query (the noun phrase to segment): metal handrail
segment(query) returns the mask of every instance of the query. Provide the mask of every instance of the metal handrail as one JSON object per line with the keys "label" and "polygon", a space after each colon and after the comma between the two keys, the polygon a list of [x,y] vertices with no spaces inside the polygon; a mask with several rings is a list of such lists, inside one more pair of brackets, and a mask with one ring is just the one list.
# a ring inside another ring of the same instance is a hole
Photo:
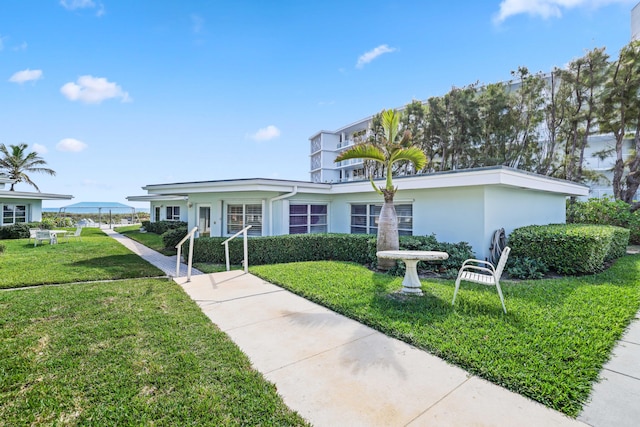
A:
{"label": "metal handrail", "polygon": [[177,250],[176,275],[179,278],[180,270],[181,248],[183,243],[188,239],[190,239],[189,247],[189,251],[187,269],[187,282],[190,282],[191,276],[192,265],[193,253],[193,245],[194,235],[198,228],[199,227],[194,227],[175,247]]}
{"label": "metal handrail", "polygon": [[242,262],[244,266],[244,272],[248,274],[248,253],[247,234],[247,230],[253,226],[249,225],[244,228],[233,235],[220,244],[225,246],[226,266],[227,271],[231,270],[230,269],[230,263],[228,242],[236,237],[241,234],[244,234],[244,244],[243,242],[244,248],[244,258]]}

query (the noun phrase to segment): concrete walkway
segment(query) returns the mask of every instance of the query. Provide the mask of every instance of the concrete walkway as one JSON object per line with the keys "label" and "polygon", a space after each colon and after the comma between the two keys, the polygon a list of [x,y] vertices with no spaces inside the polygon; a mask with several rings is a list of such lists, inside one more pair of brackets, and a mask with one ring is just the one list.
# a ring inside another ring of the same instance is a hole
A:
{"label": "concrete walkway", "polygon": [[[287,405],[316,426],[591,426],[600,427],[637,425],[640,414],[640,321],[636,319],[613,353],[612,359],[601,372],[602,381],[594,387],[590,402],[576,421],[538,403],[472,375],[426,352],[394,339],[242,271],[233,271],[207,275],[194,271],[190,283],[183,276],[174,279],[216,325],[228,335],[251,360],[254,367],[276,386]],[[175,275],[175,257],[166,257],[110,230],[107,233],[168,274]],[[185,266],[180,270],[186,275]]]}
{"label": "concrete walkway", "polygon": [[[176,266],[177,256],[166,256],[155,251],[123,235],[116,232],[110,228],[101,228],[103,232],[112,237],[136,254],[163,271],[167,276],[174,277],[176,276]],[[187,265],[181,262],[180,265],[180,275],[187,276]],[[201,275],[203,273],[193,267],[191,275]]]}

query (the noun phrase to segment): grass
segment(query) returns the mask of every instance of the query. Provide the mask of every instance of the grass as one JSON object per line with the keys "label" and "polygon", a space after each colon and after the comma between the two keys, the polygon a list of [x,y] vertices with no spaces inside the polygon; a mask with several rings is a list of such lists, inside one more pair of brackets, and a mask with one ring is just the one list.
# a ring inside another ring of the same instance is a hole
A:
{"label": "grass", "polygon": [[128,237],[156,251],[169,256],[176,255],[177,251],[175,248],[165,248],[161,235],[155,233],[147,232],[141,233],[139,230],[141,225],[131,225],[133,226],[118,227],[113,230]]}
{"label": "grass", "polygon": [[1,241],[6,247],[5,253],[0,256],[0,288],[11,288],[46,284],[143,277],[165,276],[163,272],[142,259],[96,228],[84,228],[82,232],[82,241],[73,238],[67,242],[60,237],[58,245],[40,244],[36,247],[27,239],[5,240]]}
{"label": "grass", "polygon": [[613,347],[640,307],[640,256],[626,256],[607,271],[597,275],[532,281],[502,283],[508,314],[504,315],[496,289],[463,282],[454,307],[450,306],[455,283],[447,280],[421,280],[425,297],[405,297],[396,293],[401,287],[402,279],[372,272],[359,265],[336,262],[313,262],[257,266],[250,267],[252,273],[392,336],[426,350],[477,375],[574,417],[578,415]]}
{"label": "grass", "polygon": [[305,421],[284,405],[275,388],[250,366],[248,358],[215,326],[174,282],[167,279],[151,278],[97,283],[70,284],[0,292],[0,426],[103,425],[137,426],[142,425],[305,425]]}

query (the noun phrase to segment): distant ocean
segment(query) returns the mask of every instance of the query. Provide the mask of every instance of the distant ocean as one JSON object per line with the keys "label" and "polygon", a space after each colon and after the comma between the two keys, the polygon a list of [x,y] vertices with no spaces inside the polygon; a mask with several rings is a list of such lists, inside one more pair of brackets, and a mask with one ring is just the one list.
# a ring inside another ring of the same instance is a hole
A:
{"label": "distant ocean", "polygon": [[[98,208],[93,208],[88,207],[84,208],[65,208],[64,212],[74,214],[98,214],[99,212]],[[131,208],[102,208],[101,211],[102,214],[107,214],[110,212],[113,214],[131,214]],[[61,208],[46,208],[42,207],[42,212],[59,212]],[[135,208],[136,213],[149,213],[149,208]]]}

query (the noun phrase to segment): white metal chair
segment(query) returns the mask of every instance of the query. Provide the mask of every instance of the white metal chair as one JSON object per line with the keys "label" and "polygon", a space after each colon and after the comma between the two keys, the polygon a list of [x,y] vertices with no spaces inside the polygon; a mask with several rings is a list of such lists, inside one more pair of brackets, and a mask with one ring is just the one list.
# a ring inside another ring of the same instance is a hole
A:
{"label": "white metal chair", "polygon": [[30,244],[31,240],[35,239],[36,235],[36,232],[40,230],[36,228],[32,228],[30,229],[29,230],[29,242]]}
{"label": "white metal chair", "polygon": [[510,247],[505,247],[495,268],[491,262],[474,259],[469,259],[464,262],[457,276],[452,304],[454,304],[461,280],[467,281],[490,286],[495,286],[500,298],[504,312],[507,313],[502,292],[499,281],[507,261],[510,251]]}
{"label": "white metal chair", "polygon": [[51,245],[52,244],[54,243],[55,237],[49,230],[37,230],[34,237],[34,247],[36,247],[39,241],[40,242],[49,241]]}
{"label": "white metal chair", "polygon": [[65,236],[67,241],[69,241],[70,238],[76,238],[81,241],[82,241],[81,237],[82,227],[77,227],[74,233],[72,234],[66,234]]}

